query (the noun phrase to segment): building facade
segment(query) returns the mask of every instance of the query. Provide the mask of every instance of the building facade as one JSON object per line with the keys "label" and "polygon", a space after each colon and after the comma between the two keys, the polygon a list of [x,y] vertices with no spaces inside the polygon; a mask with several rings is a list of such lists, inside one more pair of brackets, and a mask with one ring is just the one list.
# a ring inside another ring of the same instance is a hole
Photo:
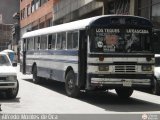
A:
{"label": "building facade", "polygon": [[58,0],[58,2],[54,5],[53,10],[53,25],[55,24],[59,24],[68,22],[76,20],[94,16],[98,15],[115,14],[123,14],[136,15],[148,18],[149,19],[153,22],[155,28],[159,28],[160,26],[160,0]]}
{"label": "building facade", "polygon": [[160,0],[141,0],[137,2],[137,11],[138,9],[137,15],[145,17],[151,20],[154,26],[154,28],[159,29],[160,27]]}
{"label": "building facade", "polygon": [[19,1],[17,0],[0,0],[0,51],[8,48],[9,44],[10,46],[12,42],[12,28],[14,24],[16,21],[17,20],[13,19],[13,15],[14,13],[19,11]]}
{"label": "building facade", "polygon": [[14,25],[10,24],[0,24],[0,51],[7,49],[8,49],[8,45],[9,45],[12,39],[12,26]]}
{"label": "building facade", "polygon": [[97,15],[112,14],[130,14],[134,15],[135,14],[134,12],[135,4],[135,0],[58,0],[58,2],[54,5],[53,10],[53,14],[54,18],[53,20],[53,24],[59,24],[67,22],[72,21],[89,17],[92,17]]}
{"label": "building facade", "polygon": [[21,37],[25,32],[38,29],[50,26],[52,25],[52,21],[53,17],[52,15],[53,5],[55,4],[56,0],[20,0],[20,21],[21,33]]}

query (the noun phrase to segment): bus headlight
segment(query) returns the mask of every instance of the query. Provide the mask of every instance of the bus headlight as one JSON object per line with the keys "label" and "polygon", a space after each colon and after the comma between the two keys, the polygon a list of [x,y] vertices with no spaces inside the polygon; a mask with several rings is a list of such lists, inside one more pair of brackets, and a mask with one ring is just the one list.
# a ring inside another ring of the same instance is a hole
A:
{"label": "bus headlight", "polygon": [[99,71],[109,71],[109,66],[104,65],[100,65],[99,67]]}
{"label": "bus headlight", "polygon": [[18,78],[15,76],[9,76],[5,79],[8,80],[16,80]]}
{"label": "bus headlight", "polygon": [[151,71],[152,70],[152,66],[150,65],[142,65],[142,71]]}

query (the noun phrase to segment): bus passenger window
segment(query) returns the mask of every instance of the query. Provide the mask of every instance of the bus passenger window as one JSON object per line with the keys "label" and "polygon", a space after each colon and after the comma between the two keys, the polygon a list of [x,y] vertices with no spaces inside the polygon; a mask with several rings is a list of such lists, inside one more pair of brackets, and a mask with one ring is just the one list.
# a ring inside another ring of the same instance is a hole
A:
{"label": "bus passenger window", "polygon": [[62,33],[62,49],[66,49],[66,33]]}
{"label": "bus passenger window", "polygon": [[66,33],[58,33],[57,36],[57,42],[56,49],[66,49]]}
{"label": "bus passenger window", "polygon": [[51,45],[51,49],[55,49],[56,38],[56,34],[53,34],[52,36]]}
{"label": "bus passenger window", "polygon": [[68,32],[67,39],[67,49],[77,49],[78,47],[78,32]]}
{"label": "bus passenger window", "polygon": [[51,49],[51,45],[52,35],[48,35],[48,49]]}
{"label": "bus passenger window", "polygon": [[40,37],[35,37],[35,50],[39,50],[40,46]]}
{"label": "bus passenger window", "polygon": [[70,31],[67,35],[67,49],[72,49],[72,41],[73,43],[72,38],[72,33]]}
{"label": "bus passenger window", "polygon": [[43,35],[45,36],[41,36],[41,40],[40,47],[42,49],[47,49],[47,35]]}
{"label": "bus passenger window", "polygon": [[60,33],[58,33],[57,36],[57,41],[56,48],[57,50],[61,49],[61,44],[62,38]]}
{"label": "bus passenger window", "polygon": [[73,49],[77,49],[78,47],[78,32],[74,32],[73,35]]}
{"label": "bus passenger window", "polygon": [[29,50],[33,50],[34,48],[34,41],[33,40],[35,39],[31,38],[28,38],[27,41],[27,49]]}

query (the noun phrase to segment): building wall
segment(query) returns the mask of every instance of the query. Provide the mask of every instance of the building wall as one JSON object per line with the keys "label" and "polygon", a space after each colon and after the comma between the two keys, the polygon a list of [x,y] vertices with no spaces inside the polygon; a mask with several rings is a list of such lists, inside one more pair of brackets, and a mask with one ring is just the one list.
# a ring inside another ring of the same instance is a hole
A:
{"label": "building wall", "polygon": [[1,51],[8,48],[8,44],[11,42],[12,38],[12,26],[14,25],[8,24],[0,24],[0,51]]}
{"label": "building wall", "polygon": [[12,28],[14,23],[17,22],[14,18],[13,20],[13,14],[17,12],[19,12],[19,0],[0,0],[0,51],[8,48],[8,45],[11,43],[12,39]]}
{"label": "building wall", "polygon": [[146,0],[148,1],[144,0],[139,0],[139,1],[137,0],[137,15],[145,17],[151,20],[154,26],[154,28],[156,28],[160,29],[160,0]]}
{"label": "building wall", "polygon": [[6,24],[11,24],[15,23],[15,20],[13,18],[13,14],[18,11],[19,11],[19,0],[0,0],[0,14],[2,14],[3,23]]}
{"label": "building wall", "polygon": [[[51,25],[52,15],[53,6],[56,1],[57,0],[43,0],[43,1],[47,1],[46,2],[42,4],[42,2],[41,4],[42,0],[19,0],[21,1],[20,4],[20,17],[21,15],[20,19],[21,35],[22,36],[25,32],[29,30],[33,30],[49,26]],[[34,5],[34,11],[32,11],[33,7]],[[33,6],[33,1],[35,1],[34,4]]]}
{"label": "building wall", "polygon": [[74,20],[86,18],[95,16],[99,15],[110,14],[130,14],[134,15],[135,13],[135,0],[59,0],[56,5],[55,3],[53,15],[54,16],[53,23],[54,24],[59,24],[72,21]]}

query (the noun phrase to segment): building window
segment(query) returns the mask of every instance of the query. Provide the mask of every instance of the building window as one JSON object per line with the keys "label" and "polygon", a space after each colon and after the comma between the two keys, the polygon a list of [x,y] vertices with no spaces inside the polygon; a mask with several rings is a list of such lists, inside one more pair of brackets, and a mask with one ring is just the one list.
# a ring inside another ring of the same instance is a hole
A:
{"label": "building window", "polygon": [[109,12],[108,10],[109,14],[129,14],[130,2],[130,0],[114,0],[116,1],[109,2]]}
{"label": "building window", "polygon": [[34,0],[31,2],[31,12],[33,13],[35,11],[35,7]]}
{"label": "building window", "polygon": [[25,8],[22,10],[21,11],[21,20],[25,18],[26,13]]}
{"label": "building window", "polygon": [[31,8],[30,3],[27,7],[27,15],[28,17],[31,13]]}
{"label": "building window", "polygon": [[156,28],[160,27],[160,18],[159,20],[160,16],[160,1],[158,0],[139,0],[138,3],[138,15],[141,16],[142,16],[151,20],[155,28],[156,26]]}
{"label": "building window", "polygon": [[142,16],[149,19],[150,17],[150,10],[151,4],[151,0],[146,0],[148,1],[144,0],[139,0],[138,3],[138,7],[139,7],[138,11],[138,15],[141,16]]}
{"label": "building window", "polygon": [[158,28],[160,27],[160,2],[159,4],[153,5],[152,8],[152,21],[155,27]]}
{"label": "building window", "polygon": [[41,5],[45,4],[48,0],[39,0],[41,1]]}
{"label": "building window", "polygon": [[40,6],[40,0],[35,0],[35,10],[37,10]]}

